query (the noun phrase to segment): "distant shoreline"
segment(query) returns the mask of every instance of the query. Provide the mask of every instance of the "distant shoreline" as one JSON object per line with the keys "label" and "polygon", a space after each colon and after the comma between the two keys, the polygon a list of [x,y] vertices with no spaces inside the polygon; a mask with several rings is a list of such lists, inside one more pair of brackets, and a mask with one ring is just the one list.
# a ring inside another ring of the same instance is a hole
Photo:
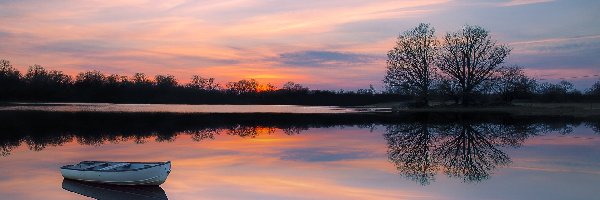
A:
{"label": "distant shoreline", "polygon": [[[216,112],[222,114],[245,114],[278,114],[301,115],[375,115],[388,117],[393,116],[400,117],[409,115],[413,115],[426,114],[424,115],[446,114],[450,115],[459,114],[492,115],[505,115],[529,117],[566,117],[589,118],[600,118],[600,102],[588,103],[516,103],[512,105],[486,106],[477,106],[465,107],[457,105],[438,105],[430,107],[408,107],[405,102],[392,102],[388,103],[362,106],[333,106],[333,110],[337,107],[341,109],[352,109],[352,111],[346,112],[316,112],[312,113],[308,112],[303,113],[269,112]],[[0,112],[69,112],[76,113],[80,112],[91,113],[105,113],[102,111],[91,110],[73,111],[55,111],[25,110],[21,111],[15,110],[2,110],[1,107],[12,106],[42,106],[79,105],[129,105],[133,106],[142,105],[163,105],[161,104],[123,104],[101,103],[75,103],[69,102],[55,103],[20,102],[18,103],[0,102]],[[172,112],[167,110],[158,112],[146,111],[141,112],[133,111],[122,112],[106,111],[116,113],[164,113],[198,115],[211,114],[213,112],[195,112],[183,113],[176,110]],[[168,106],[178,105],[194,106],[194,104],[164,104]],[[332,106],[305,106],[308,108],[316,108],[320,107],[327,108]],[[214,106],[211,104],[200,104],[200,106]],[[268,106],[270,105],[259,104],[256,106]],[[229,104],[233,106],[239,106],[240,104]],[[241,104],[243,106],[253,106],[248,104]],[[303,105],[290,105],[293,106],[303,107]],[[271,105],[274,106],[289,106],[287,105]],[[228,104],[222,104],[217,106],[222,106]]]}

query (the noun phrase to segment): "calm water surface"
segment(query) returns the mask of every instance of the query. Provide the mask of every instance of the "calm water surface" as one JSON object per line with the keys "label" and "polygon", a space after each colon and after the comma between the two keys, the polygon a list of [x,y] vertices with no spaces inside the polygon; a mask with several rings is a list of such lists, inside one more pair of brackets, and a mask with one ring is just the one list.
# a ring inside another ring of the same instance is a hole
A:
{"label": "calm water surface", "polygon": [[27,136],[20,139],[2,137],[2,153],[0,169],[0,198],[5,199],[88,199],[84,196],[67,191],[77,189],[98,198],[109,196],[116,191],[99,187],[88,187],[64,183],[58,168],[63,165],[86,160],[157,161],[171,160],[174,166],[167,182],[149,192],[165,195],[169,199],[593,199],[600,196],[600,134],[583,125],[559,127],[530,126],[526,128],[492,124],[471,124],[443,125],[420,123],[362,126],[339,126],[319,128],[279,128],[260,126],[233,126],[229,128],[210,128],[185,131],[167,136],[155,135],[87,135],[62,133],[51,136]]}
{"label": "calm water surface", "polygon": [[[193,105],[171,104],[121,104],[99,103],[14,103],[8,105],[0,106],[0,111],[33,111],[84,112],[162,112],[185,113],[344,113],[368,111],[373,111],[375,110],[345,108],[333,106],[306,106],[284,105]],[[378,109],[380,112],[382,109]]]}

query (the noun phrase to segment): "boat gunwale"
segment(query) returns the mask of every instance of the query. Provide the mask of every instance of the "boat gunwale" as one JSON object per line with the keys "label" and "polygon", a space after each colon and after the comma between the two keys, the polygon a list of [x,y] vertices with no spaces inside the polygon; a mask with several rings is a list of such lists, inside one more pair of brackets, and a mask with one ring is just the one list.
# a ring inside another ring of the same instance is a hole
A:
{"label": "boat gunwale", "polygon": [[172,163],[170,162],[172,161],[160,162],[124,162],[106,161],[82,161],[85,162],[92,162],[119,163],[136,163],[159,164],[157,165],[144,167],[142,168],[131,169],[119,170],[105,170],[85,169],[75,169],[67,167],[69,166],[73,166],[77,164],[75,164],[62,166],[60,169],[73,170],[80,171],[84,171],[103,172],[119,172],[134,171],[138,171],[161,166]]}

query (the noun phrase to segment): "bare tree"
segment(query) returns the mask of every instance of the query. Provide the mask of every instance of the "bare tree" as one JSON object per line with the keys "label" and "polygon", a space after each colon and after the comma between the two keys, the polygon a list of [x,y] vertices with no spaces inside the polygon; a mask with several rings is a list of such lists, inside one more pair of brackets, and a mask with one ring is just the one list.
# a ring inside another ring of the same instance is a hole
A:
{"label": "bare tree", "polygon": [[21,75],[19,71],[12,66],[8,60],[0,59],[0,99],[7,97],[10,97],[15,95],[15,93],[19,88],[21,84]]}
{"label": "bare tree", "polygon": [[68,75],[65,74],[61,71],[51,70],[49,71],[41,66],[36,64],[37,65],[30,66],[27,73],[24,76],[25,81],[32,86],[39,88],[61,86],[66,86],[72,83],[72,78]]}
{"label": "bare tree", "polygon": [[600,97],[600,81],[596,81],[592,86],[592,87],[587,90],[586,93],[588,95],[593,96]]}
{"label": "bare tree", "polygon": [[309,88],[302,85],[301,84],[290,81],[288,82],[287,82],[283,85],[282,90],[288,91],[289,92],[293,92],[304,93],[309,91]]}
{"label": "bare tree", "polygon": [[235,82],[230,82],[226,85],[230,92],[237,94],[252,93],[254,93],[258,91],[259,84],[255,79],[245,80],[246,79]]}
{"label": "bare tree", "polygon": [[431,89],[433,80],[435,76],[435,70],[434,65],[438,47],[438,42],[434,34],[436,30],[428,24],[421,23],[413,29],[405,32],[399,36],[395,47],[388,52],[387,71],[384,82],[388,88],[393,91],[403,91],[408,93],[417,95],[420,101],[426,105],[428,104],[429,96],[429,90]]}
{"label": "bare tree", "polygon": [[149,87],[154,83],[149,79],[148,79],[146,75],[143,73],[135,73],[132,78],[131,82],[136,86],[141,87]]}
{"label": "bare tree", "polygon": [[191,82],[188,84],[187,85],[188,87],[198,89],[211,91],[216,90],[218,90],[222,87],[217,83],[216,83],[214,78],[205,78],[201,76],[197,75],[193,75],[192,78]]}
{"label": "bare tree", "polygon": [[155,85],[159,87],[160,88],[173,88],[178,86],[178,83],[176,79],[173,75],[168,75],[156,75],[155,78]]}
{"label": "bare tree", "polygon": [[446,77],[441,77],[437,82],[434,87],[434,93],[440,96],[444,96],[444,102],[448,100],[453,100],[455,104],[458,104],[460,99],[460,90],[457,84]]}
{"label": "bare tree", "polygon": [[457,32],[447,34],[444,39],[440,53],[440,58],[438,66],[440,70],[459,86],[460,90],[460,96],[463,105],[468,105],[473,91],[485,81],[488,80],[501,69],[501,65],[504,61],[505,57],[509,55],[510,51],[510,47],[503,45],[498,45],[491,38],[488,31],[481,27],[477,26],[471,26],[467,25],[461,30]]}
{"label": "bare tree", "polygon": [[581,95],[581,92],[577,90],[571,82],[564,80],[556,84],[547,82],[539,85],[537,89],[537,93],[541,95],[543,101],[562,102],[566,101],[569,97]]}
{"label": "bare tree", "polygon": [[9,60],[0,59],[0,77],[2,81],[10,80],[13,81],[17,81],[20,79],[21,75],[19,71],[13,67]]}
{"label": "bare tree", "polygon": [[94,70],[90,71],[79,73],[76,77],[74,84],[78,86],[85,87],[100,87],[104,84],[106,80],[106,77],[102,72]]}
{"label": "bare tree", "polygon": [[496,91],[502,98],[506,103],[511,103],[513,99],[527,95],[533,93],[535,89],[536,83],[535,79],[530,78],[526,76],[524,72],[522,67],[518,66],[509,66],[503,68],[500,73],[496,81],[497,91]]}
{"label": "bare tree", "polygon": [[129,81],[127,76],[123,76],[118,74],[112,74],[107,76],[106,77],[106,83],[108,87],[110,87],[115,88],[121,86],[119,85],[127,84]]}
{"label": "bare tree", "polygon": [[277,88],[277,87],[270,83],[266,83],[268,84],[259,84],[257,88],[257,92],[272,92],[278,89]]}

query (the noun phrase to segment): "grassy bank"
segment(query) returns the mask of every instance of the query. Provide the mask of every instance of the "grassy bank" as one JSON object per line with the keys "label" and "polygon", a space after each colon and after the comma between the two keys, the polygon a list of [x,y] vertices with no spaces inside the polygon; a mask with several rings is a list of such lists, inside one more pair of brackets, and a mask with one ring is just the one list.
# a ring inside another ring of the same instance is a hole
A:
{"label": "grassy bank", "polygon": [[416,108],[408,106],[408,102],[391,102],[393,103],[376,104],[367,107],[378,108],[389,108],[394,112],[403,114],[418,113],[498,113],[522,116],[559,116],[582,117],[600,117],[600,102],[588,103],[513,103],[512,105],[490,106],[473,106],[467,107],[452,105],[442,105],[438,103],[433,103],[431,107]]}

